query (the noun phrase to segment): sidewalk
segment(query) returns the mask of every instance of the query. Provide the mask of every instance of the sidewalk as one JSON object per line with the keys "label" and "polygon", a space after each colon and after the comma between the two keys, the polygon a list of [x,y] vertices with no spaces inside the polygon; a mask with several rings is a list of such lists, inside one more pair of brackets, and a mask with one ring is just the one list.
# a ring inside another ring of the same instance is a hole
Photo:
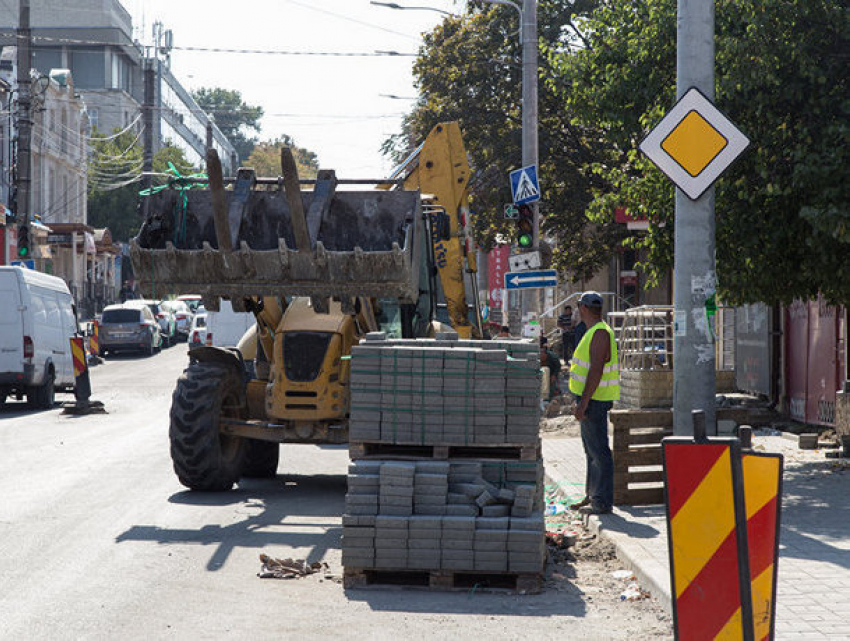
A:
{"label": "sidewalk", "polygon": [[[783,453],[785,457],[784,485],[778,571],[776,637],[782,639],[850,639],[850,465],[846,461],[825,459],[821,451],[799,451],[796,443],[780,436],[754,436],[754,447],[758,450]],[[615,507],[613,514],[590,517],[590,527],[612,542],[625,566],[634,571],[642,587],[656,596],[664,607],[670,610],[670,584],[665,512],[663,505],[639,507]],[[559,486],[567,495],[583,495],[585,460],[580,438],[550,436],[543,439],[543,451],[548,484]]]}

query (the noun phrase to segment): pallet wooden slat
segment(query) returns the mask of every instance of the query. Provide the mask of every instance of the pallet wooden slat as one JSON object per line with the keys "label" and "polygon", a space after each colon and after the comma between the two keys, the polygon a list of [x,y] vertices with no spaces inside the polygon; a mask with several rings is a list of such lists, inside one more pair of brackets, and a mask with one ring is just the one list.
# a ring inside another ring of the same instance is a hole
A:
{"label": "pallet wooden slat", "polygon": [[541,443],[539,439],[535,444],[502,444],[490,446],[482,445],[467,446],[463,445],[400,445],[375,442],[355,442],[349,443],[349,455],[352,460],[376,458],[384,459],[409,460],[433,459],[437,460],[456,459],[498,459],[528,461],[537,461],[541,456]]}
{"label": "pallet wooden slat", "polygon": [[454,591],[459,590],[468,591],[472,586],[479,590],[508,590],[518,593],[537,594],[542,591],[544,576],[543,571],[538,573],[456,571],[440,570],[374,569],[344,567],[343,584],[345,589],[367,588],[371,586],[392,587],[403,589],[424,589],[436,591]]}

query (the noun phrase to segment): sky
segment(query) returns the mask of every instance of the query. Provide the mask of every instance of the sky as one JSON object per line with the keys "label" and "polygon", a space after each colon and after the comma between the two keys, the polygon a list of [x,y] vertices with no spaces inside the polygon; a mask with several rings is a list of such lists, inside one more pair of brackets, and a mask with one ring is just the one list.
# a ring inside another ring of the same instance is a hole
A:
{"label": "sky", "polygon": [[[272,139],[284,133],[294,138],[296,144],[318,154],[320,168],[335,169],[339,178],[381,178],[389,174],[393,164],[379,152],[385,138],[400,131],[402,115],[411,109],[416,93],[412,77],[413,57],[329,57],[180,51],[176,48],[171,55],[171,70],[187,89],[212,86],[239,91],[247,104],[261,106],[265,112],[260,139]],[[158,20],[173,33],[174,47],[282,50],[306,52],[358,52],[391,51],[416,54],[421,43],[421,35],[440,23],[444,16],[438,12],[425,10],[397,10],[371,5],[369,0],[247,0],[243,3],[221,0],[121,0],[133,17],[135,37],[144,44],[151,44],[152,24]],[[400,5],[431,7],[452,12],[461,12],[465,4],[459,0],[397,0]],[[396,100],[381,95],[399,96]]]}

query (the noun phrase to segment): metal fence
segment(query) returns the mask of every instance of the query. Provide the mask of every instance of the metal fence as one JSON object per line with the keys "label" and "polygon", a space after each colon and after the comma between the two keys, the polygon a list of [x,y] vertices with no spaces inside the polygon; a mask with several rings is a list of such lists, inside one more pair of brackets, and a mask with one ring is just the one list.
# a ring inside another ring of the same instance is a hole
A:
{"label": "metal fence", "polygon": [[[621,370],[673,370],[674,334],[674,306],[639,306],[620,312],[612,312],[608,314],[608,321],[614,330],[618,342],[619,364]],[[718,371],[735,370],[735,309],[730,307],[719,307],[713,318],[712,326],[716,343],[716,367]]]}

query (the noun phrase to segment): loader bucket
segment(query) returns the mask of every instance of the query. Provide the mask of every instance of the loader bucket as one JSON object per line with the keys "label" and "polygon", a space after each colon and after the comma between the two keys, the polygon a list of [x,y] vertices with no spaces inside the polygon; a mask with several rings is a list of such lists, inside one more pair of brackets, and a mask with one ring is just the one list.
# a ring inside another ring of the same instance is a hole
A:
{"label": "loader bucket", "polygon": [[[424,232],[419,191],[336,191],[328,200],[319,219],[311,219],[311,248],[297,248],[289,206],[283,189],[253,190],[243,197],[244,205],[230,221],[233,232],[233,247],[218,248],[211,192],[205,189],[163,190],[146,197],[148,213],[137,237],[130,241],[130,256],[136,277],[144,297],[161,297],[167,294],[200,294],[208,299],[218,297],[234,300],[252,296],[307,296],[323,298],[394,297],[409,302],[417,301]],[[304,210],[310,212],[315,192],[300,192]],[[226,203],[232,216],[232,202],[239,190],[225,190]]]}

